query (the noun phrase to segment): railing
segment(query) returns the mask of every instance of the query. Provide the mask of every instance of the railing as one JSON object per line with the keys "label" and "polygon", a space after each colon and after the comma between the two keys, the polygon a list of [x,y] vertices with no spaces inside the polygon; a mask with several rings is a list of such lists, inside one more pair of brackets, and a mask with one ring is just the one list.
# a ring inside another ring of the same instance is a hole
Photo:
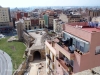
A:
{"label": "railing", "polygon": [[65,61],[61,59],[56,60],[58,61],[58,62],[64,70],[70,74],[74,73],[73,72],[73,67],[70,66],[72,65],[65,63]]}
{"label": "railing", "polygon": [[54,75],[54,72],[50,66],[51,65],[48,65],[50,72]]}
{"label": "railing", "polygon": [[69,59],[74,59],[74,53],[71,53],[68,48],[69,47],[62,45],[61,47],[59,44],[55,43],[55,49],[59,51]]}

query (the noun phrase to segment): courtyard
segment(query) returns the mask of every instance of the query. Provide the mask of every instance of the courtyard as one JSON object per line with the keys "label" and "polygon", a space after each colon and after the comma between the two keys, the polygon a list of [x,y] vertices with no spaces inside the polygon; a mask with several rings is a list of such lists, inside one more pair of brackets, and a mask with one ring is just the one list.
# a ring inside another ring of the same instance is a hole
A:
{"label": "courtyard", "polygon": [[21,42],[16,41],[8,42],[6,41],[10,38],[9,37],[5,37],[7,38],[0,39],[0,49],[6,52],[6,54],[7,52],[10,57],[11,57],[13,65],[13,71],[17,69],[21,63],[26,59],[24,57],[23,59],[24,52],[26,48],[24,44]]}

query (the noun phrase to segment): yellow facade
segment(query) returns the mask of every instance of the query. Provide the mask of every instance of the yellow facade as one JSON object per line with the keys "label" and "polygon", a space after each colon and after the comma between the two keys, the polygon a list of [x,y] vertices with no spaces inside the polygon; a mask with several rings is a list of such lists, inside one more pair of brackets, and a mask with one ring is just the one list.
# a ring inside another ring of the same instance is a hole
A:
{"label": "yellow facade", "polygon": [[45,25],[45,20],[43,19],[39,19],[39,25],[42,24],[40,25]]}
{"label": "yellow facade", "polygon": [[0,11],[0,22],[9,22],[10,20],[10,16],[9,13],[10,15],[9,8],[2,8],[1,6]]}
{"label": "yellow facade", "polygon": [[31,27],[31,20],[24,20],[24,24],[25,26],[29,26],[30,25]]}

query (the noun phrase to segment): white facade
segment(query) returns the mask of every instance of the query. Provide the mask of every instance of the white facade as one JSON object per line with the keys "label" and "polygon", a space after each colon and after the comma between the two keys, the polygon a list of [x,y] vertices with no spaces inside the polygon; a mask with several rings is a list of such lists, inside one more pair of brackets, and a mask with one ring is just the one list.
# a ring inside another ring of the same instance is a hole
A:
{"label": "white facade", "polygon": [[10,20],[10,13],[9,8],[2,8],[1,6],[0,11],[0,22],[9,22]]}
{"label": "white facade", "polygon": [[61,33],[63,29],[63,22],[62,21],[58,19],[54,19],[53,22],[53,31],[57,33]]}
{"label": "white facade", "polygon": [[57,22],[55,22],[59,19],[54,19],[53,22],[53,31],[56,32],[56,28]]}

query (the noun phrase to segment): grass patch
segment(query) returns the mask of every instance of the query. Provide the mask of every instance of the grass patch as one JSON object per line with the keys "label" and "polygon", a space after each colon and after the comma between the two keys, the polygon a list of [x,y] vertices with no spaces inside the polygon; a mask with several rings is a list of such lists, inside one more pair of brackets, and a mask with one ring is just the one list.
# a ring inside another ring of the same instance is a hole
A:
{"label": "grass patch", "polygon": [[7,42],[7,39],[9,38],[3,38],[5,39],[0,39],[0,49],[4,51],[9,54],[9,55],[12,59],[13,67],[14,70],[16,70],[22,62],[23,61],[26,59],[23,59],[23,55],[26,48],[24,44],[21,42],[14,42],[16,41],[11,42]]}

